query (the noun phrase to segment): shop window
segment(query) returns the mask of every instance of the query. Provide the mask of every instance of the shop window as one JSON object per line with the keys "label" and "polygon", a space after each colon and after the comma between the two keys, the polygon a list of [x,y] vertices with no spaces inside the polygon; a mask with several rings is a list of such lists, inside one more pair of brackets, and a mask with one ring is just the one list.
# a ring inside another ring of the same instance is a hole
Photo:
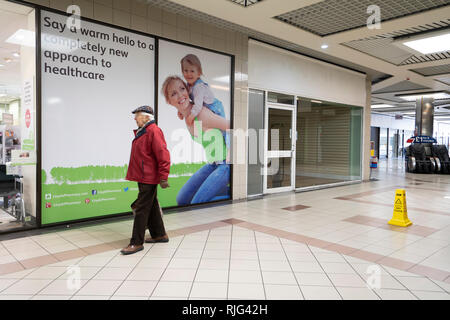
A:
{"label": "shop window", "polygon": [[314,103],[307,99],[298,99],[297,114],[297,129],[298,135],[296,153],[296,188],[307,187],[361,179],[361,159],[362,125],[362,108],[324,102],[320,103]]}
{"label": "shop window", "polygon": [[36,226],[36,164],[35,141],[36,133],[35,128],[36,100],[35,95],[36,81],[35,72],[36,68],[35,41],[35,13],[33,8],[6,1],[0,0],[0,28],[2,35],[0,42],[0,134],[0,234],[17,229],[31,228]]}

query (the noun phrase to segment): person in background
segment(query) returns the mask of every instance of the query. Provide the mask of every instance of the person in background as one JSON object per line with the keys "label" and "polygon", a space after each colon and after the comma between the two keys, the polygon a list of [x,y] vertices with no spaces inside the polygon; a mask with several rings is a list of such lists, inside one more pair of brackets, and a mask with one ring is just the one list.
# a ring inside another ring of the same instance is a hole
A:
{"label": "person in background", "polygon": [[[170,156],[162,130],[155,123],[153,109],[149,106],[142,106],[131,112],[135,115],[135,120],[138,126],[138,130],[134,130],[135,137],[132,143],[131,155],[127,173],[126,180],[137,182],[139,191],[137,199],[131,205],[134,216],[134,222],[131,241],[128,246],[120,251],[122,254],[127,255],[142,251],[145,243],[168,242],[169,240],[165,230],[162,215],[162,211],[159,205],[156,194],[158,183],[163,188],[169,187],[168,180],[170,169]],[[151,237],[144,240],[146,227],[149,229]]]}

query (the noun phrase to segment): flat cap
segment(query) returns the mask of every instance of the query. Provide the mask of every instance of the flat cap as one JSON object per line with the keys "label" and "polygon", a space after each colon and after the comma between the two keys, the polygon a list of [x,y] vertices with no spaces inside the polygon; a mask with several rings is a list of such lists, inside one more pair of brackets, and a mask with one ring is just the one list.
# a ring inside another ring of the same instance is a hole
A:
{"label": "flat cap", "polygon": [[139,113],[137,112],[142,112],[149,113],[153,115],[154,113],[153,108],[149,106],[141,106],[132,111],[132,114]]}

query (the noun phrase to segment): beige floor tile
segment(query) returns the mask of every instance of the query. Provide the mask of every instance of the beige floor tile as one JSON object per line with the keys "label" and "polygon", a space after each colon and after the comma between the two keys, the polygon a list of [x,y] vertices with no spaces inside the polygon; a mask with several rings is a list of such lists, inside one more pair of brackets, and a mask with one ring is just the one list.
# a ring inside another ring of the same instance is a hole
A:
{"label": "beige floor tile", "polygon": [[228,276],[229,274],[228,269],[198,269],[197,272],[195,279],[195,282],[210,282],[227,283],[228,281]]}
{"label": "beige floor tile", "polygon": [[77,293],[76,295],[91,296],[109,296],[113,294],[117,289],[121,285],[122,281],[98,280],[91,280],[83,286]]}
{"label": "beige floor tile", "polygon": [[226,299],[227,295],[227,283],[201,282],[194,282],[193,286],[191,291],[190,298],[201,299],[207,298],[216,299]]}
{"label": "beige floor tile", "polygon": [[301,292],[299,287],[296,285],[282,285],[266,284],[265,286],[265,290],[267,297],[268,300],[303,300],[303,296]]}
{"label": "beige floor tile", "polygon": [[331,286],[302,286],[304,285],[300,286],[300,287],[305,300],[342,300],[341,296],[339,294],[335,288]]}
{"label": "beige floor tile", "polygon": [[192,285],[192,282],[168,282],[160,281],[154,291],[152,295],[152,297],[185,297],[187,298]]}
{"label": "beige floor tile", "polygon": [[124,281],[122,285],[118,288],[114,295],[115,296],[132,296],[145,297],[149,297],[155,288],[158,282],[154,281],[144,281],[140,280],[142,281]]}
{"label": "beige floor tile", "polygon": [[262,278],[261,273],[260,271],[240,270],[235,270],[231,269],[230,271],[229,280],[230,283],[262,283]]}
{"label": "beige floor tile", "polygon": [[339,292],[344,300],[379,300],[380,298],[371,290],[367,288],[363,288],[341,287],[336,287],[336,288]]}
{"label": "beige floor tile", "polygon": [[117,267],[119,268],[110,267],[106,267],[102,269],[91,279],[96,280],[122,280],[126,278],[131,272],[133,268],[129,267],[127,268]]}
{"label": "beige floor tile", "polygon": [[445,292],[441,292],[423,291],[415,290],[411,292],[421,300],[450,300],[450,294],[449,294]]}
{"label": "beige floor tile", "polygon": [[416,296],[414,296],[411,292],[407,290],[385,289],[375,289],[374,291],[380,296],[382,300],[417,300]]}
{"label": "beige floor tile", "polygon": [[1,292],[0,295],[33,295],[37,293],[47,286],[53,280],[43,280],[25,279],[21,279]]}
{"label": "beige floor tile", "polygon": [[258,300],[265,299],[265,295],[264,290],[262,284],[252,283],[229,283],[228,296],[229,299],[241,299]]}

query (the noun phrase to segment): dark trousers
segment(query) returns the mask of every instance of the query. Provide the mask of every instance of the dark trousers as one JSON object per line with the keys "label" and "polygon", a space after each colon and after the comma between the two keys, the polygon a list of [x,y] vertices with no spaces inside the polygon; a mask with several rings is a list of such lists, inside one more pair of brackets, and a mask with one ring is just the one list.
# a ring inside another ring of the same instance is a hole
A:
{"label": "dark trousers", "polygon": [[159,205],[156,194],[157,189],[157,185],[138,183],[139,192],[136,200],[130,205],[134,213],[134,221],[132,239],[131,237],[130,245],[143,245],[145,238],[145,231],[148,227],[152,238],[161,237],[166,234],[162,217],[162,212]]}

